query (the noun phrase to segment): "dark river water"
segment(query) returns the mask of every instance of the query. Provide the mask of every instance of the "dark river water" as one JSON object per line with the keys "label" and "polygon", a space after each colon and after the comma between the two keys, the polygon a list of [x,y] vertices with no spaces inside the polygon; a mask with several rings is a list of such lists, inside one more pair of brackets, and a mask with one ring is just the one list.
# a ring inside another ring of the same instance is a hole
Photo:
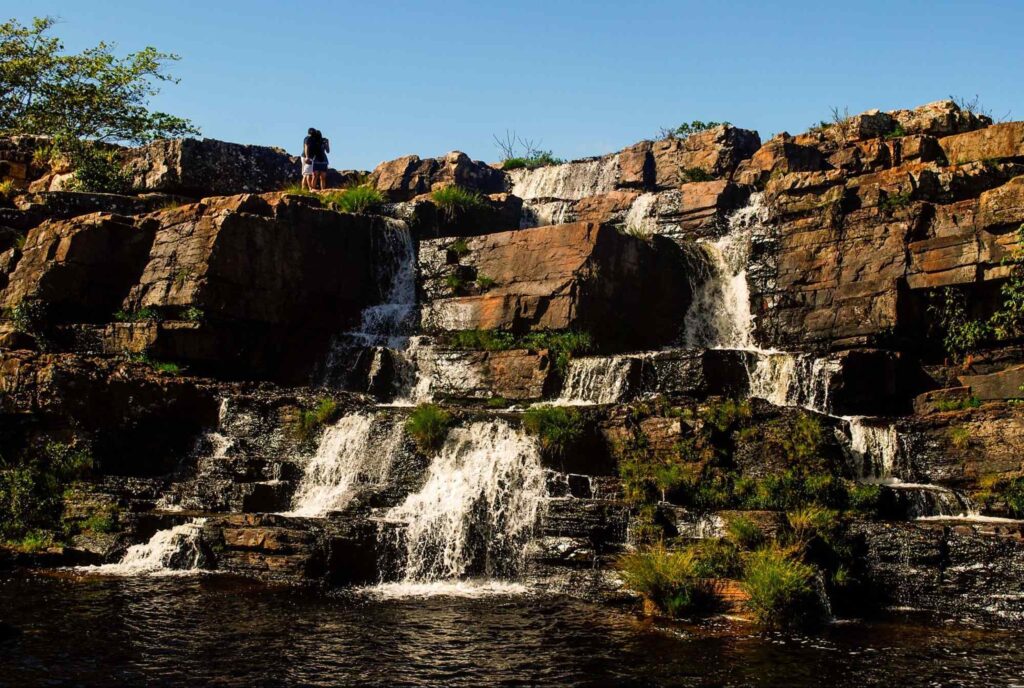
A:
{"label": "dark river water", "polygon": [[0,642],[0,685],[263,686],[486,686],[490,685],[635,686],[1024,686],[1024,634],[970,629],[924,620],[835,624],[813,638],[726,632],[713,626],[699,631],[660,631],[628,614],[559,597],[525,595],[476,598],[376,599],[362,594],[331,597],[214,577],[112,579],[7,574],[0,574],[0,618],[22,630],[17,638]]}

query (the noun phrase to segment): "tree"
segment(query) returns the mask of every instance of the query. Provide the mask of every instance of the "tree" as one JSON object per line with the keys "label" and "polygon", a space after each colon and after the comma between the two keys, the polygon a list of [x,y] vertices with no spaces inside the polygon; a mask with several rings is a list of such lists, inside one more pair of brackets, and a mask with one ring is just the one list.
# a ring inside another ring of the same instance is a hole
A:
{"label": "tree", "polygon": [[119,58],[113,53],[114,45],[103,42],[78,54],[65,54],[63,42],[49,33],[58,20],[51,17],[36,17],[28,27],[13,19],[0,25],[0,131],[51,136],[66,142],[80,141],[142,143],[158,138],[195,134],[199,131],[189,120],[149,109],[148,100],[159,92],[162,82],[178,83],[166,70],[167,64],[180,59],[176,54],[160,52],[151,46]]}

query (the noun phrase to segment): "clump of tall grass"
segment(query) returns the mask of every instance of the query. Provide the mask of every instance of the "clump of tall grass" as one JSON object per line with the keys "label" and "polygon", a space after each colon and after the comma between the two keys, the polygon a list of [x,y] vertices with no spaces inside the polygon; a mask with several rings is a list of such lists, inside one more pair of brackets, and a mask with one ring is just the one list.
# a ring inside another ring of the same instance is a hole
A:
{"label": "clump of tall grass", "polygon": [[367,185],[362,185],[331,192],[320,195],[320,199],[323,205],[337,211],[351,213],[363,213],[375,206],[382,204],[385,200],[383,194],[373,186]]}
{"label": "clump of tall grass", "polygon": [[435,404],[427,403],[421,403],[413,410],[406,422],[406,430],[420,450],[424,452],[430,452],[438,450],[444,442],[453,419],[450,413]]}
{"label": "clump of tall grass", "polygon": [[668,616],[676,617],[708,611],[716,607],[718,587],[716,581],[702,576],[703,568],[697,551],[692,548],[677,550],[667,549],[663,544],[659,543],[646,548],[625,554],[618,559],[618,567],[626,586],[642,595]]}

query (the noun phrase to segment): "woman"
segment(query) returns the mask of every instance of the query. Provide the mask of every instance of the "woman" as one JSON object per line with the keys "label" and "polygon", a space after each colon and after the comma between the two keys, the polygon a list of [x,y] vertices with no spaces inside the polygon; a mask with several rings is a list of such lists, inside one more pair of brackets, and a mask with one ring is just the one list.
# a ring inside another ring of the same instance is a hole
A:
{"label": "woman", "polygon": [[320,131],[314,128],[310,128],[303,144],[303,160],[312,166],[312,176],[310,188],[322,190],[326,189],[326,182],[328,166],[329,141],[323,137]]}

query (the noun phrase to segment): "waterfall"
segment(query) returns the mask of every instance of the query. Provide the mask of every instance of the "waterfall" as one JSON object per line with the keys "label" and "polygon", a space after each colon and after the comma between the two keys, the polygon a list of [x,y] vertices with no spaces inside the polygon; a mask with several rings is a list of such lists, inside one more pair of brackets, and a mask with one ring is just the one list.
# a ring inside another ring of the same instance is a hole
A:
{"label": "waterfall", "polygon": [[155,575],[182,575],[200,570],[206,562],[206,556],[202,547],[201,537],[206,518],[198,518],[169,529],[161,530],[154,534],[147,543],[134,545],[129,548],[120,562],[106,565],[77,567],[77,571],[92,574],[120,576]]}
{"label": "waterfall", "polygon": [[508,171],[508,175],[512,183],[511,193],[527,201],[538,199],[559,199],[565,201],[575,201],[590,196],[607,193],[615,190],[619,175],[619,158],[617,154],[604,157],[577,161],[537,168],[532,170],[524,169]]}
{"label": "waterfall", "polygon": [[414,326],[413,318],[416,308],[416,281],[417,273],[415,244],[410,231],[404,223],[389,221],[383,230],[374,233],[377,281],[379,285],[386,285],[382,290],[381,303],[369,306],[362,311],[360,325],[357,331],[348,334],[365,346],[384,345],[393,348],[404,347],[408,336]]}
{"label": "waterfall", "polygon": [[526,547],[536,525],[545,491],[545,478],[538,447],[533,440],[502,420],[475,423],[451,430],[437,457],[431,463],[423,487],[386,513],[385,522],[404,524],[402,563],[403,583],[412,584],[457,579],[469,574],[508,578],[520,570]]}
{"label": "waterfall", "polygon": [[854,473],[858,478],[873,482],[892,482],[898,479],[897,466],[900,450],[898,433],[894,424],[887,422],[872,422],[871,417],[855,416],[848,419],[851,452],[859,464],[854,466]]}
{"label": "waterfall", "polygon": [[638,360],[637,356],[609,356],[607,357],[587,357],[575,358],[570,361],[561,396],[555,403],[561,405],[611,404],[622,401],[628,391],[631,371]]}
{"label": "waterfall", "polygon": [[658,199],[658,194],[649,192],[639,195],[626,212],[624,220],[624,225],[627,230],[639,231],[648,236],[654,234],[657,228],[656,210]]}
{"label": "waterfall", "polygon": [[321,517],[332,511],[342,511],[362,488],[384,485],[404,441],[404,431],[401,421],[386,414],[355,413],[343,417],[323,433],[315,455],[307,465],[292,501],[290,516]]}
{"label": "waterfall", "polygon": [[750,388],[750,396],[764,399],[777,406],[797,406],[830,416],[829,394],[832,378],[841,368],[837,361],[808,354],[793,354],[778,352],[751,352],[754,360],[747,365]]}
{"label": "waterfall", "polygon": [[749,350],[757,350],[753,335],[753,323],[747,279],[747,267],[750,257],[752,238],[761,231],[768,216],[768,208],[761,193],[754,193],[746,206],[734,212],[728,219],[728,232],[714,242],[706,241],[700,243],[709,257],[714,273],[694,290],[693,301],[685,317],[685,343],[688,348],[719,348]]}

